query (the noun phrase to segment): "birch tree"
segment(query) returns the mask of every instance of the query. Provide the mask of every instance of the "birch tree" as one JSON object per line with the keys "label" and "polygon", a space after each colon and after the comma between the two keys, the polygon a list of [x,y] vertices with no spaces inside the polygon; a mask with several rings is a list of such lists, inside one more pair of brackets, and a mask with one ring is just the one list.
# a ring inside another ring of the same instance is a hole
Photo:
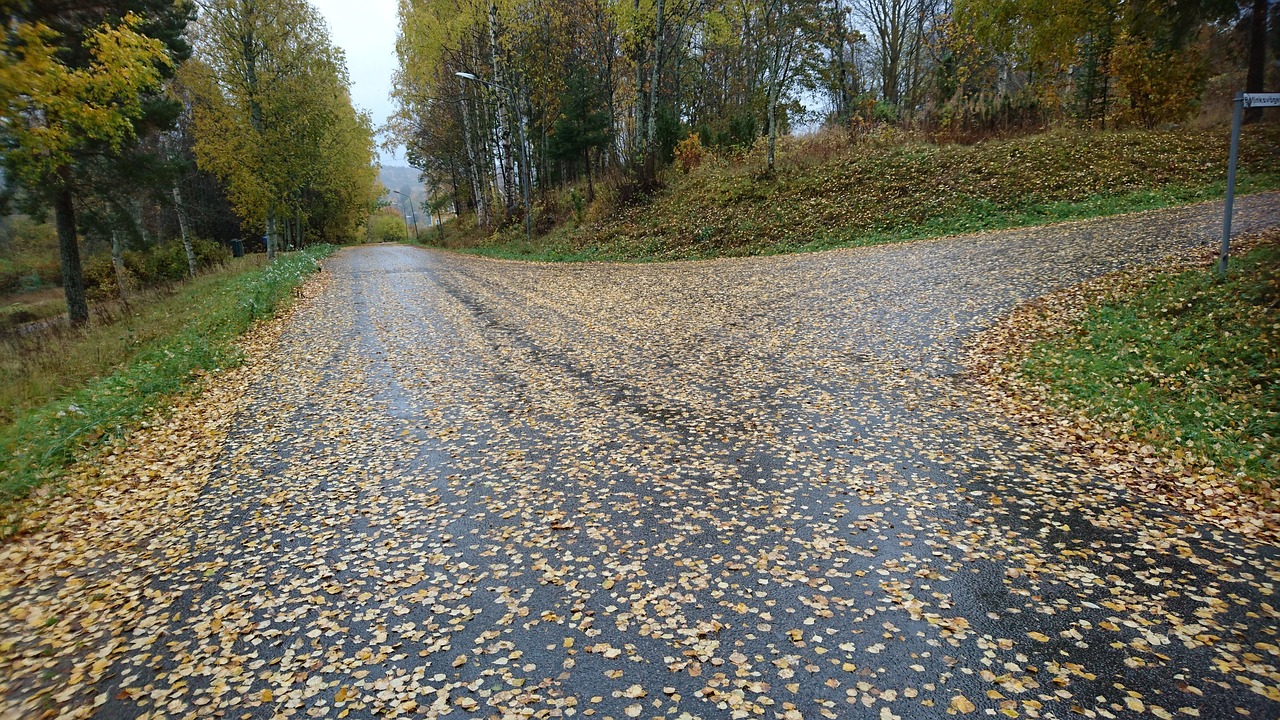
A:
{"label": "birch tree", "polygon": [[[231,202],[246,224],[265,229],[268,257],[274,258],[286,228],[300,224],[303,202],[335,168],[323,155],[337,127],[366,134],[364,168],[371,164],[371,129],[359,123],[349,100],[344,59],[331,43],[323,20],[305,0],[206,0],[197,24],[195,57],[184,70],[183,81],[192,92],[197,164],[225,181]],[[343,168],[359,174],[359,168]]]}

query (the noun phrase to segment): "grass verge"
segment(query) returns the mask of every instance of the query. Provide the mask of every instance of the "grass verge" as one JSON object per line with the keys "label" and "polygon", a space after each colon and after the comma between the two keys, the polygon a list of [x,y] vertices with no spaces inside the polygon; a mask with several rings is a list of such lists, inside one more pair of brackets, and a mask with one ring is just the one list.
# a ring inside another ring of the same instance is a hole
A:
{"label": "grass verge", "polygon": [[1271,233],[1261,244],[1234,262],[1225,282],[1204,269],[1156,275],[1089,308],[1078,323],[1031,347],[1022,369],[1022,377],[1044,385],[1051,401],[1101,421],[1121,434],[1151,444],[1177,464],[1202,467],[1209,474],[1232,476],[1245,491],[1277,486],[1280,481],[1280,233]]}
{"label": "grass verge", "polygon": [[[0,430],[0,514],[5,520],[0,533],[11,531],[19,504],[35,489],[58,481],[65,468],[112,437],[120,437],[171,397],[192,388],[201,376],[238,364],[240,357],[234,341],[257,320],[274,315],[292,296],[293,290],[318,267],[318,260],[332,252],[333,246],[319,246],[281,256],[275,263],[237,272],[218,272],[184,285],[176,293],[140,309],[126,321],[94,327],[87,331],[54,338],[38,350],[44,358],[64,359],[73,369],[62,392],[54,388],[47,369],[35,369],[33,397],[48,398],[20,412]],[[102,372],[94,377],[84,377],[97,364]]]}
{"label": "grass verge", "polygon": [[61,288],[49,288],[0,298],[0,334],[13,333],[23,324],[57,317],[66,314],[66,304]]}
{"label": "grass verge", "polygon": [[[985,142],[969,146],[908,143],[887,145],[851,144],[835,148],[810,146],[817,141],[787,140],[774,175],[762,175],[759,151],[740,158],[709,161],[686,176],[669,172],[667,188],[620,208],[610,208],[615,191],[605,188],[584,223],[571,220],[528,242],[520,225],[507,226],[493,236],[457,233],[443,242],[424,236],[425,242],[486,256],[545,261],[570,260],[652,261],[769,254],[888,243],[944,235],[1032,225],[1167,207],[1223,197],[1228,135],[1218,128],[1207,130],[1057,131],[1029,137]],[[1240,193],[1280,189],[1280,123],[1251,126],[1242,143]]]}

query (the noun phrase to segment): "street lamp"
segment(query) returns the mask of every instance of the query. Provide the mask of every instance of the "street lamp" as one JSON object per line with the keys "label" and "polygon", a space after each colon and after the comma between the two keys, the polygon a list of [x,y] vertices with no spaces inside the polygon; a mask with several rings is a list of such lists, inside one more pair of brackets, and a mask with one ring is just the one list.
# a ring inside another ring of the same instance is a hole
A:
{"label": "street lamp", "polygon": [[[418,227],[416,221],[416,213],[414,209],[412,198],[395,189],[390,189],[390,191],[404,198],[407,204],[413,228],[414,238],[416,240],[418,236]],[[406,234],[408,233],[408,229],[406,225]]]}
{"label": "street lamp", "polygon": [[481,79],[471,73],[465,72],[455,72],[456,77],[480,83],[506,92],[510,95],[513,109],[517,109],[517,123],[519,134],[521,173],[521,181],[524,205],[526,232],[527,241],[532,243],[530,198],[529,184],[530,178],[525,174],[529,171],[527,158],[525,133],[523,123],[519,121],[518,104],[515,93],[512,89],[504,86]]}

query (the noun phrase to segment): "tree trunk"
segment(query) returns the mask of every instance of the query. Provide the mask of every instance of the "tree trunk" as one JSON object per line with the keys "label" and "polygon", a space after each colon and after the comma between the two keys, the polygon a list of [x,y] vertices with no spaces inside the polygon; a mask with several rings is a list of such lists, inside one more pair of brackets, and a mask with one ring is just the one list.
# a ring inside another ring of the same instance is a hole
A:
{"label": "tree trunk", "polygon": [[135,197],[131,200],[132,212],[132,220],[138,236],[141,239],[145,246],[149,247],[154,244],[154,239],[148,231],[143,220],[143,207],[142,202]]}
{"label": "tree trunk", "polygon": [[[1266,42],[1269,4],[1268,0],[1253,0],[1247,76],[1245,86],[1245,92],[1254,93],[1262,92],[1264,88],[1266,61]],[[1262,108],[1250,108],[1245,111],[1243,122],[1247,124],[1260,121],[1263,115]]]}
{"label": "tree trunk", "polygon": [[463,208],[459,191],[459,184],[455,161],[451,153],[449,160],[449,168],[452,187],[451,192],[454,209],[455,217],[461,214]]}
{"label": "tree trunk", "polygon": [[771,87],[768,100],[768,138],[767,161],[767,171],[770,175],[774,172],[776,139],[777,132],[776,111],[778,92],[775,83],[775,87]]}
{"label": "tree trunk", "polygon": [[126,277],[126,270],[123,261],[123,243],[120,237],[119,231],[113,228],[112,231],[112,247],[111,247],[113,271],[116,280],[118,292],[121,302],[127,306],[128,304],[128,297]]}
{"label": "tree trunk", "polygon": [[775,44],[773,51],[772,63],[769,74],[770,78],[767,90],[767,117],[768,129],[767,172],[772,175],[775,165],[775,153],[777,133],[777,106],[783,85],[790,72],[790,63],[792,55],[794,38],[792,35],[795,31],[789,28],[783,32],[776,31]]}
{"label": "tree trunk", "polygon": [[[497,169],[501,176],[498,180],[498,184],[502,191],[505,209],[505,216],[509,219],[515,206],[519,202],[516,198],[519,189],[515,187],[513,140],[510,118],[518,113],[518,108],[509,106],[510,99],[505,91],[497,91],[495,109],[497,123],[495,127],[500,149]],[[500,72],[498,62],[497,5],[492,1],[489,6],[489,18],[488,29],[490,42],[489,52],[494,81],[498,85],[508,86]]]}
{"label": "tree trunk", "polygon": [[847,68],[844,54],[846,33],[844,29],[843,19],[837,29],[840,34],[840,38],[837,51],[837,60],[839,79],[839,89],[837,95],[837,116],[843,121],[847,122],[851,114],[849,110],[850,104],[847,77]]}
{"label": "tree trunk", "polygon": [[487,205],[485,195],[482,189],[484,183],[480,175],[481,169],[472,140],[472,134],[469,129],[469,104],[464,97],[462,104],[463,137],[468,163],[470,167],[469,177],[478,226],[488,226]]}
{"label": "tree trunk", "polygon": [[[653,47],[653,56],[651,62],[647,117],[646,146],[648,155],[656,156],[656,117],[660,75],[659,71],[661,60],[665,18],[665,0],[657,0],[656,11],[656,26]],[[656,163],[652,165],[647,160],[646,165],[651,172]],[[652,179],[655,175],[651,175],[648,179]]]}
{"label": "tree trunk", "polygon": [[191,278],[195,278],[197,269],[196,264],[196,258],[188,231],[185,214],[183,207],[179,189],[175,184],[172,189],[172,194],[179,225],[180,232],[187,260],[189,275]]}
{"label": "tree trunk", "polygon": [[89,319],[88,309],[78,243],[74,205],[70,181],[70,168],[64,167],[59,170],[59,182],[54,200],[57,232],[59,240],[62,282],[68,310],[68,316],[72,327],[78,327],[85,325]]}
{"label": "tree trunk", "polygon": [[277,234],[277,227],[276,212],[273,210],[269,210],[267,215],[266,224],[266,240],[268,262],[274,261],[277,251],[277,245],[278,241]]}
{"label": "tree trunk", "polygon": [[[635,88],[636,96],[634,110],[634,121],[633,140],[634,150],[642,162],[647,153],[644,140],[646,136],[646,125],[644,115],[644,110],[646,106],[646,98],[644,88],[644,63],[645,55],[643,43],[637,38],[634,44],[636,50],[635,65],[636,69]],[[640,14],[640,0],[633,0],[633,15],[638,18]]]}

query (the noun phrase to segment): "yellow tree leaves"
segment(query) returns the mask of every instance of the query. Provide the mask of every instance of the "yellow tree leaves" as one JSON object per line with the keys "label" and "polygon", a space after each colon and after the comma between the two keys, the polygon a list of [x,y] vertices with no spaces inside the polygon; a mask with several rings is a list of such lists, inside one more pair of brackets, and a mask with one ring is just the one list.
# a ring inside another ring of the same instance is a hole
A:
{"label": "yellow tree leaves", "polygon": [[38,184],[71,161],[73,151],[90,143],[103,143],[115,151],[134,135],[133,121],[142,114],[140,94],[159,86],[160,68],[171,63],[162,42],[138,32],[141,19],[129,13],[116,25],[105,24],[89,33],[83,45],[92,59],[87,68],[70,68],[57,57],[57,33],[42,24],[11,20],[5,31],[11,41],[0,50],[0,127],[10,140],[10,165],[24,179]]}
{"label": "yellow tree leaves", "polygon": [[[1004,55],[1029,73],[1029,82],[1046,109],[1062,110],[1084,103],[1085,120],[1096,119],[1087,107],[1099,99],[1106,120],[1149,127],[1182,120],[1196,107],[1206,74],[1200,51],[1180,27],[1192,27],[1210,11],[1187,2],[1181,9],[1166,3],[1096,3],[1079,0],[957,0],[952,31],[946,40],[956,40],[963,72],[970,72],[974,65],[996,68],[991,58]],[[1115,107],[1103,78],[1118,84]]]}
{"label": "yellow tree leaves", "polygon": [[195,152],[200,166],[223,179],[238,216],[257,227],[274,215],[302,217],[329,236],[349,237],[372,203],[374,183],[372,125],[368,117],[357,113],[350,101],[344,58],[329,40],[327,29],[314,8],[297,0],[225,0],[207,5],[200,22],[196,58],[183,67],[182,82],[192,95],[196,133]]}
{"label": "yellow tree leaves", "polygon": [[1202,84],[1206,76],[1206,69],[1195,49],[1159,51],[1150,39],[1127,34],[1121,37],[1112,53],[1111,62],[1112,69],[1120,83],[1124,101],[1117,109],[1117,120],[1150,128],[1166,123],[1183,121],[1198,106]]}

